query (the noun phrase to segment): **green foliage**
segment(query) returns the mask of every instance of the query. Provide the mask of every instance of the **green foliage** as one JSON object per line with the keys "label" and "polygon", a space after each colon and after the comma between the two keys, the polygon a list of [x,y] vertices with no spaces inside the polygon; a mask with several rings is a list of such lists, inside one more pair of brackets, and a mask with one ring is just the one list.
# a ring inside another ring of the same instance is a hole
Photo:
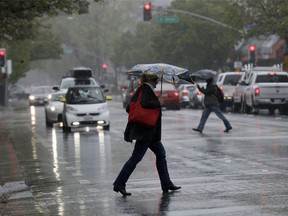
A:
{"label": "green foliage", "polygon": [[[288,7],[287,0],[261,0],[257,1],[253,0],[238,0],[230,2],[232,3],[226,6],[231,9],[230,18],[234,17],[233,21],[235,21],[242,18],[242,22],[243,26],[249,24],[254,26],[250,30],[246,32],[248,37],[258,35],[269,33],[278,34],[284,38],[288,38]],[[241,13],[236,14],[235,11],[240,11]]]}
{"label": "green foliage", "polygon": [[61,42],[59,38],[55,36],[50,32],[44,31],[39,34],[37,38],[33,41],[31,48],[31,52],[30,59],[32,61],[42,59],[59,59],[61,54],[63,54],[63,51],[61,47]]}
{"label": "green foliage", "polygon": [[[62,53],[59,39],[48,32],[40,32],[40,20],[45,17],[54,16],[63,13],[78,13],[82,0],[37,0],[33,1],[21,0],[12,0],[10,1],[6,0],[4,1],[0,1],[0,11],[1,15],[0,24],[0,45],[8,50],[8,58],[12,60],[13,70],[10,80],[14,84],[17,80],[24,76],[29,68],[29,64],[31,60],[50,58],[59,58]],[[96,2],[100,2],[102,0],[96,0]]]}
{"label": "green foliage", "polygon": [[[156,24],[156,14],[152,22],[148,24],[139,23],[138,27],[134,35],[127,35],[119,41],[115,45],[117,51],[115,55],[122,55],[121,58],[113,57],[114,61],[119,60],[118,64],[122,63],[128,68],[139,63],[145,63],[162,62],[176,65],[190,69],[192,71],[204,68],[218,69],[222,67],[226,64],[228,54],[236,43],[240,36],[238,32],[193,16],[185,14],[178,13],[174,15],[179,16],[179,23],[175,24]],[[225,5],[228,1],[190,0],[175,0],[170,9],[175,9],[187,12],[196,13],[220,21],[224,20],[225,16]]]}
{"label": "green foliage", "polygon": [[9,44],[9,49],[7,53],[9,59],[12,59],[12,62],[13,72],[10,77],[9,80],[12,84],[16,83],[19,79],[25,76],[25,72],[29,70],[30,56],[31,45],[31,41],[29,40],[23,40],[21,41],[11,41]]}

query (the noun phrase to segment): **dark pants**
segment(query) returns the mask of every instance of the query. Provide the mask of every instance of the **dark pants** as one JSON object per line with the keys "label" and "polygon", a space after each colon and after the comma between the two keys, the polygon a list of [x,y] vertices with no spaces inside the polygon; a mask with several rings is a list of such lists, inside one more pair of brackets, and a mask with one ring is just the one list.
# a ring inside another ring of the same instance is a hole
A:
{"label": "dark pants", "polygon": [[198,126],[198,128],[201,132],[203,130],[206,122],[208,118],[212,111],[213,112],[223,121],[223,122],[226,128],[226,129],[231,127],[231,125],[230,123],[225,117],[222,113],[219,107],[217,106],[206,106],[203,111],[202,114],[201,119]]}
{"label": "dark pants", "polygon": [[161,142],[162,141],[152,142],[148,142],[137,140],[135,144],[134,149],[132,155],[129,159],[124,165],[118,176],[115,181],[114,184],[115,187],[122,189],[126,187],[126,183],[139,162],[141,161],[146,152],[148,148],[156,155],[156,165],[160,180],[162,189],[164,189],[172,186],[173,184],[170,179],[166,160],[166,155],[165,150]]}

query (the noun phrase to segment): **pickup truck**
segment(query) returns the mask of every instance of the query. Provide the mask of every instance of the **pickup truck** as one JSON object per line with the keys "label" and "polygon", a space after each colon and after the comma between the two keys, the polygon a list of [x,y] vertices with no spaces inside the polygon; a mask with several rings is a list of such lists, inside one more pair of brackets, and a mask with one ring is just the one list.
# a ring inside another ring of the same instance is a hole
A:
{"label": "pickup truck", "polygon": [[235,87],[233,92],[232,99],[232,105],[231,107],[233,112],[239,112],[244,113],[245,111],[243,105],[244,95],[244,91],[247,86],[248,81],[249,81],[251,76],[254,72],[261,71],[265,71],[272,72],[270,71],[280,72],[282,71],[281,68],[273,66],[274,67],[270,67],[264,66],[266,67],[255,67],[244,70],[244,73],[239,81]]}
{"label": "pickup truck", "polygon": [[264,71],[257,71],[252,73],[244,89],[243,96],[243,108],[244,112],[248,114],[251,113],[258,114],[260,109],[268,109],[270,114],[274,114],[275,109],[279,109],[279,114],[286,114],[288,107],[288,72]]}

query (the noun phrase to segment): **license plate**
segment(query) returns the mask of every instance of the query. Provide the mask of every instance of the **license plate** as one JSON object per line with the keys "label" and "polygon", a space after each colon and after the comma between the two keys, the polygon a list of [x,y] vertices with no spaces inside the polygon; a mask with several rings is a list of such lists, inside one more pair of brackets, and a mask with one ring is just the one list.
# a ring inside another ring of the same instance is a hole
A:
{"label": "license plate", "polygon": [[162,97],[167,97],[168,96],[167,93],[162,93]]}
{"label": "license plate", "polygon": [[84,116],[84,120],[89,121],[93,120],[92,119],[92,117],[90,116]]}
{"label": "license plate", "polygon": [[281,99],[274,99],[274,102],[279,103],[281,102]]}

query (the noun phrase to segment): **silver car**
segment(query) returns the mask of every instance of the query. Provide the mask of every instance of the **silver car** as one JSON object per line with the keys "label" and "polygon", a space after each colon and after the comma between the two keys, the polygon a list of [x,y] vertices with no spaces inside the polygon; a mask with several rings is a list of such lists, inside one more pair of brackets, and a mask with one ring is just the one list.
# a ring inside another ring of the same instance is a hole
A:
{"label": "silver car", "polygon": [[62,122],[62,118],[63,104],[64,103],[60,102],[60,98],[65,97],[66,92],[64,90],[64,92],[59,91],[51,94],[51,97],[48,102],[45,106],[45,116],[46,126],[49,127],[53,127],[54,122],[55,123]]}

